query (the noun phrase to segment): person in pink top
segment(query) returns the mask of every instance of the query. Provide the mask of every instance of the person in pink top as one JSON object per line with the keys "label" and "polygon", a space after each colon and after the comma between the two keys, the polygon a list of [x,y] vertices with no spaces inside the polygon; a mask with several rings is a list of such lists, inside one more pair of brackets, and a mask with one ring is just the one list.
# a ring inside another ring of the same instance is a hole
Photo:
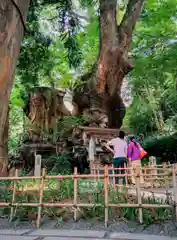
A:
{"label": "person in pink top", "polygon": [[[128,146],[128,157],[130,166],[134,169],[137,165],[141,166],[141,161],[140,156],[141,152],[141,148],[140,144],[136,141],[134,136],[130,137],[130,142]],[[140,182],[143,184],[144,183],[143,176],[140,176]],[[132,183],[135,184],[135,178],[136,177],[132,176]],[[133,170],[132,173],[133,175]]]}
{"label": "person in pink top", "polygon": [[[113,164],[114,168],[123,168],[125,163],[127,162],[127,143],[124,138],[125,136],[125,135],[124,131],[120,131],[119,134],[119,136],[113,139],[107,143],[105,147],[111,152],[112,152],[114,156],[113,160]],[[119,181],[118,182],[119,178],[117,177],[115,177],[115,181],[117,185]],[[119,170],[115,170],[115,174],[119,174]],[[123,181],[123,184],[125,184],[125,177],[122,177]],[[124,171],[122,170],[121,169],[120,173],[124,174]],[[113,149],[111,147],[112,145]]]}

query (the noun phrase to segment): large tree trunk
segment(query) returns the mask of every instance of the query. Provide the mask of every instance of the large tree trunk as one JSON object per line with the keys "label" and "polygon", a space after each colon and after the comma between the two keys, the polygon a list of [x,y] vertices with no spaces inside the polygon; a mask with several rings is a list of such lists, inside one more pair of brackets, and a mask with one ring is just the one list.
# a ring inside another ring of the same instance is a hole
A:
{"label": "large tree trunk", "polygon": [[28,134],[29,139],[33,141],[33,142],[42,141],[43,137],[43,133],[49,132],[55,134],[58,122],[63,116],[75,116],[79,114],[77,108],[76,104],[72,103],[72,97],[69,93],[66,96],[66,91],[61,91],[53,88],[45,87],[35,87],[30,90],[30,93],[28,99],[24,108],[24,112],[30,121],[30,126],[28,126]]}
{"label": "large tree trunk", "polygon": [[8,132],[8,111],[10,95],[13,83],[16,64],[19,56],[20,51],[20,47],[24,31],[24,23],[26,19],[29,4],[30,0],[0,0],[0,160],[3,165],[4,170],[7,165],[7,143],[6,139]]}
{"label": "large tree trunk", "polygon": [[[123,80],[126,75],[133,67],[131,62],[128,58],[128,53],[130,46],[133,30],[140,15],[143,3],[143,0],[129,0],[127,7],[126,12],[120,25],[117,26],[116,16],[117,14],[117,0],[99,0],[100,10],[100,51],[98,60],[93,67],[92,71],[88,75],[83,76],[82,81],[86,83],[76,90],[74,96],[74,100],[78,106],[80,111],[89,113],[95,116],[95,121],[98,126],[104,126],[106,117],[108,117],[107,122],[107,126],[114,128],[120,128],[122,124],[122,121],[125,115],[125,107],[120,95]],[[102,121],[104,118],[104,125]],[[99,113],[101,117],[98,117]]]}
{"label": "large tree trunk", "polygon": [[8,141],[9,125],[9,109],[8,109],[5,125],[5,126],[2,133],[2,146],[0,146],[0,155],[2,158],[0,162],[0,176],[6,176],[7,174],[8,157]]}

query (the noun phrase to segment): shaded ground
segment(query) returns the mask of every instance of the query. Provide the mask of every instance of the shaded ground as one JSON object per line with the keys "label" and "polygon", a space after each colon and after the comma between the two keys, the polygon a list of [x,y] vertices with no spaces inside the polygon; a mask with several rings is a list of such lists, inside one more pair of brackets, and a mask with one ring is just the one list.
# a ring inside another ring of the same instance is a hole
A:
{"label": "shaded ground", "polygon": [[[177,222],[176,224],[172,221],[166,221],[159,223],[153,224],[148,226],[146,225],[140,225],[136,223],[128,221],[112,220],[109,222],[109,226],[106,230],[104,226],[104,221],[98,221],[97,219],[87,220],[81,220],[77,222],[75,222],[72,220],[66,221],[68,222],[59,223],[55,220],[51,220],[46,218],[42,220],[41,228],[44,229],[68,229],[73,230],[71,229],[84,230],[105,230],[109,232],[120,232],[139,233],[153,235],[173,236],[177,236]],[[28,222],[19,222],[9,223],[7,219],[4,219],[0,218],[0,228],[16,228],[25,229],[34,228],[36,227],[32,224]]]}

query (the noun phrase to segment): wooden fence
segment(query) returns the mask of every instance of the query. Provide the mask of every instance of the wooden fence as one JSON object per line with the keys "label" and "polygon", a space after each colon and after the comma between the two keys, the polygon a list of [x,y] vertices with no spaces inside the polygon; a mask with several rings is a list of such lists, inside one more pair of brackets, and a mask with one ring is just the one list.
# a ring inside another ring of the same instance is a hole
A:
{"label": "wooden fence", "polygon": [[[77,209],[79,207],[83,208],[85,207],[89,208],[96,207],[104,207],[105,211],[105,228],[108,224],[108,208],[120,208],[124,207],[131,208],[138,207],[139,215],[138,213],[140,223],[143,223],[143,216],[142,209],[145,208],[173,208],[173,205],[167,204],[146,204],[142,203],[142,198],[140,182],[140,178],[143,174],[143,177],[157,177],[171,177],[173,184],[173,190],[175,205],[176,215],[177,217],[177,205],[176,170],[176,164],[164,169],[164,173],[158,172],[160,168],[158,168],[156,172],[146,173],[146,169],[138,166],[134,169],[124,167],[122,170],[126,171],[122,174],[109,174],[109,170],[121,170],[113,168],[112,169],[105,166],[103,170],[103,174],[96,175],[102,182],[104,186],[104,205],[100,203],[79,203],[78,196],[78,179],[95,179],[95,174],[87,174],[79,175],[75,167],[73,175],[53,176],[46,175],[45,169],[42,170],[42,176],[32,176],[18,177],[18,170],[15,177],[1,177],[0,180],[10,180],[14,182],[12,198],[12,202],[0,202],[0,207],[10,207],[11,209],[10,219],[12,219],[14,207],[37,207],[38,209],[36,225],[39,229],[40,226],[42,207],[74,207],[74,218],[76,221]],[[136,182],[135,187],[136,191],[137,203],[127,203],[113,204],[109,203],[109,178],[114,176],[115,177],[123,177],[130,178],[135,175]],[[74,179],[74,192],[73,203],[63,203],[59,202],[51,203],[43,203],[45,179]],[[16,203],[16,194],[18,190],[16,183],[16,181],[21,180],[30,180],[28,179],[40,180],[39,195],[39,203]]]}
{"label": "wooden fence", "polygon": [[[144,166],[140,168],[141,175],[141,179],[143,179],[143,184],[144,188],[154,188],[165,187],[171,183],[172,185],[172,174],[169,174],[172,172],[173,166],[173,165],[168,162],[163,162],[165,163],[156,165],[156,159],[152,157],[152,161],[149,161],[148,164],[144,164]],[[129,173],[136,175],[135,166],[133,170],[132,165],[127,165],[125,162],[123,168],[119,168],[120,172],[121,170],[125,172],[125,183],[127,187],[132,181],[130,174],[128,176],[128,172]],[[95,180],[100,180],[99,177],[100,173],[104,173],[104,168],[96,165],[97,164],[93,164],[91,170],[95,177]],[[118,186],[122,185],[122,181],[119,177],[119,182],[117,185],[115,182],[115,173],[113,165],[109,167],[109,172],[112,172],[113,176],[113,184],[114,186]],[[177,169],[177,163],[175,168]]]}

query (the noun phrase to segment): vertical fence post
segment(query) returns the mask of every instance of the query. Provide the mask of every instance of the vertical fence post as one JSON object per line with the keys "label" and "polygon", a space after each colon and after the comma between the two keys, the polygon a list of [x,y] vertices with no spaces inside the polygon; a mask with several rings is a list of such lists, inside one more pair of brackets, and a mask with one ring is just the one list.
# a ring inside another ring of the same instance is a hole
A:
{"label": "vertical fence post", "polygon": [[95,170],[92,170],[95,158],[96,149],[95,140],[91,135],[91,137],[89,141],[89,159],[91,171],[92,174],[95,174]]}
{"label": "vertical fence post", "polygon": [[127,173],[128,175],[128,171],[127,168],[128,166],[125,162],[124,165],[124,169],[125,179],[125,183],[126,187],[128,184],[128,176]]}
{"label": "vertical fence post", "polygon": [[[152,171],[153,179],[155,179],[155,181],[157,180],[157,176],[158,174],[157,170],[156,157],[153,157],[152,155]],[[154,181],[154,180],[153,180],[153,181]]]}
{"label": "vertical fence post", "polygon": [[77,177],[78,173],[77,167],[75,167],[74,170],[74,221],[77,221],[77,202],[78,188],[78,175]]}
{"label": "vertical fence post", "polygon": [[[163,162],[162,165],[164,171],[162,172],[166,173],[167,169],[167,165],[166,162]],[[164,180],[165,188],[167,185],[167,178],[168,177],[164,176]]]}
{"label": "vertical fence post", "polygon": [[136,187],[138,202],[139,208],[138,212],[139,210],[139,221],[142,225],[143,221],[143,214],[141,206],[142,202],[141,194],[140,183],[140,178],[141,170],[139,165],[137,165],[136,168]]}
{"label": "vertical fence post", "polygon": [[107,229],[108,225],[108,168],[107,164],[104,168],[104,187],[105,201],[105,226]]}
{"label": "vertical fence post", "polygon": [[100,176],[99,171],[99,166],[98,165],[96,166],[97,170],[97,181],[100,181],[100,177],[99,174]]}
{"label": "vertical fence post", "polygon": [[176,173],[177,167],[176,169],[176,164],[173,164],[172,167],[172,176],[173,186],[173,190],[175,205],[175,211],[176,215],[175,213],[176,217],[176,221],[177,219],[177,184],[176,180],[177,182]]}
{"label": "vertical fence post", "polygon": [[41,176],[41,166],[42,160],[41,155],[35,155],[35,163],[34,176]]}
{"label": "vertical fence post", "polygon": [[[10,223],[12,221],[14,212],[14,208],[13,205],[15,201],[16,195],[16,190],[17,180],[14,180],[13,191],[12,199],[12,203],[10,215]],[[18,177],[18,169],[16,169],[15,172],[15,177]]]}
{"label": "vertical fence post", "polygon": [[45,169],[43,167],[42,172],[42,177],[40,187],[40,191],[39,202],[40,206],[38,208],[38,214],[36,224],[37,228],[41,227],[40,226],[41,215],[42,209],[43,196],[44,190],[44,181],[46,173]]}
{"label": "vertical fence post", "polygon": [[148,172],[149,176],[147,176],[147,179],[150,184],[151,184],[151,176],[152,178],[151,173],[151,165],[149,161],[148,163]]}
{"label": "vertical fence post", "polygon": [[115,178],[115,174],[114,165],[112,163],[112,167],[113,171],[112,169],[113,182],[113,186],[115,189],[116,185]]}
{"label": "vertical fence post", "polygon": [[128,176],[128,182],[129,180],[131,184],[132,183],[133,175],[132,176],[133,173],[132,162],[128,160],[128,165],[127,163],[128,169],[128,174],[132,175],[130,176]]}
{"label": "vertical fence post", "polygon": [[144,164],[144,182],[147,182],[147,174],[146,176],[147,172],[147,166],[148,165]]}

